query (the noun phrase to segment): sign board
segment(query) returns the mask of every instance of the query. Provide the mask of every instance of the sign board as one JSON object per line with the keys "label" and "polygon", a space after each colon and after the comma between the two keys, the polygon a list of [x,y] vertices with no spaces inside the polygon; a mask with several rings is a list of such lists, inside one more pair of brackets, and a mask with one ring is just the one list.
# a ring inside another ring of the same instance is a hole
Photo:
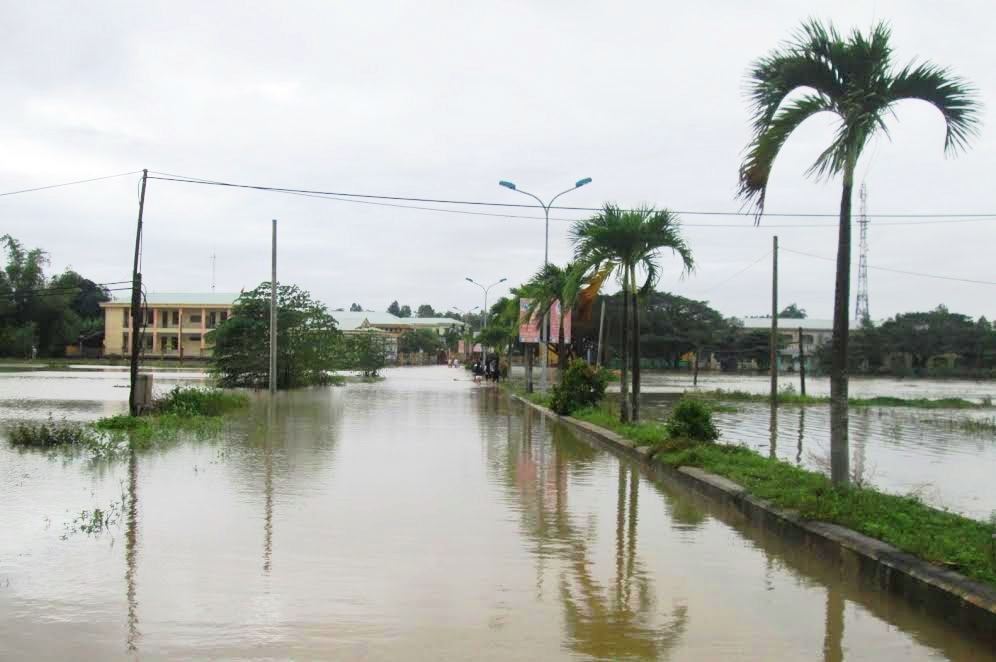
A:
{"label": "sign board", "polygon": [[[561,311],[561,305],[558,300],[551,308],[549,317],[550,325],[548,337],[555,343],[559,341],[559,331]],[[565,343],[571,343],[571,321],[572,315],[570,310],[567,310],[565,315],[563,324],[564,338]]]}
{"label": "sign board", "polygon": [[525,343],[540,343],[540,317],[535,313],[527,322],[526,318],[528,309],[532,301],[531,299],[520,298],[519,303],[519,319],[520,323],[519,330],[519,341]]}

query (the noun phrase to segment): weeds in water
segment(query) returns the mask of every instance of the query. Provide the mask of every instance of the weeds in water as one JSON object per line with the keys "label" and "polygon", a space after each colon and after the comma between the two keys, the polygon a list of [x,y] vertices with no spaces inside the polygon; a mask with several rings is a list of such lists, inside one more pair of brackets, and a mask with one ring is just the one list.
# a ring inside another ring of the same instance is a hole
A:
{"label": "weeds in water", "polygon": [[996,417],[976,419],[970,418],[954,418],[926,417],[918,420],[923,423],[942,428],[948,431],[958,431],[981,435],[996,434]]}
{"label": "weeds in water", "polygon": [[89,446],[94,444],[96,435],[86,426],[82,424],[69,422],[64,420],[56,421],[50,416],[47,421],[39,424],[29,423],[17,423],[10,430],[8,434],[10,443],[15,446],[45,448],[64,446]]}
{"label": "weeds in water", "polygon": [[246,394],[218,389],[208,389],[176,386],[165,394],[154,399],[152,409],[153,413],[161,415],[170,414],[181,416],[220,416],[227,412],[247,406],[250,399]]}
{"label": "weeds in water", "polygon": [[[915,398],[911,399],[888,396],[879,396],[868,398],[849,398],[849,405],[856,407],[902,407],[928,409],[974,409],[989,408],[993,406],[991,397],[984,398],[978,403],[960,398],[949,398],[935,399]],[[717,389],[710,391],[702,391],[697,394],[699,397],[730,401],[769,402],[770,398],[768,394],[755,393],[739,390],[729,390]],[[795,392],[794,387],[789,386],[779,392],[777,400],[779,404],[798,405],[818,405],[829,404],[829,397],[819,396],[801,395]]]}

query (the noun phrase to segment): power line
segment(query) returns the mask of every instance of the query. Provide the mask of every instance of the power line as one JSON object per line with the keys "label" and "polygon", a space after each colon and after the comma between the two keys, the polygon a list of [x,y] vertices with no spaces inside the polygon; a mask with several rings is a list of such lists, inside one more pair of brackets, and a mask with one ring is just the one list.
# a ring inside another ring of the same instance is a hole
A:
{"label": "power line", "polygon": [[[913,276],[976,284],[991,285],[996,285],[996,282],[970,279],[925,273],[868,265],[867,268],[883,271]],[[837,261],[833,258],[826,257],[782,247],[782,250],[793,253],[813,258],[833,262]]]}
{"label": "power line", "polygon": [[79,180],[31,188],[0,193],[0,197],[32,192],[68,186],[110,179],[132,175],[139,174],[141,171],[133,171],[129,172]]}
{"label": "power line", "polygon": [[704,293],[709,292],[725,284],[755,266],[759,263],[767,258],[771,255],[771,250],[767,251],[760,257],[742,269],[733,274],[727,278],[705,289],[697,291],[700,293]]}
{"label": "power line", "polygon": [[[495,202],[389,195],[366,194],[283,187],[244,184],[199,178],[154,171],[150,171],[153,175],[149,179],[263,191],[307,195],[322,197],[410,202],[513,208],[537,209],[538,205],[519,203]],[[869,215],[878,218],[915,218],[960,219],[978,218],[984,220],[996,220],[996,211],[987,213],[885,213]],[[754,217],[753,212],[743,211],[672,210],[675,214],[690,215],[715,216]],[[837,219],[839,215],[835,213],[765,213],[764,216],[794,218],[830,218]],[[602,208],[566,206],[555,206],[550,208],[569,211],[601,212]]]}

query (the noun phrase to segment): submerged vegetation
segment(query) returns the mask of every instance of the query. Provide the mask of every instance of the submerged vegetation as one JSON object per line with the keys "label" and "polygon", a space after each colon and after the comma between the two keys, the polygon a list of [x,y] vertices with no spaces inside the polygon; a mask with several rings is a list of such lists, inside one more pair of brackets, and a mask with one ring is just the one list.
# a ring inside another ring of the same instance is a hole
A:
{"label": "submerged vegetation", "polygon": [[154,400],[151,415],[136,417],[123,414],[104,418],[88,423],[48,420],[42,423],[17,423],[9,431],[8,436],[11,444],[17,447],[51,449],[77,449],[87,451],[96,456],[105,456],[129,449],[145,449],[162,440],[174,439],[180,431],[191,432],[202,438],[221,431],[224,414],[247,405],[249,400],[245,394],[220,390],[178,386]]}

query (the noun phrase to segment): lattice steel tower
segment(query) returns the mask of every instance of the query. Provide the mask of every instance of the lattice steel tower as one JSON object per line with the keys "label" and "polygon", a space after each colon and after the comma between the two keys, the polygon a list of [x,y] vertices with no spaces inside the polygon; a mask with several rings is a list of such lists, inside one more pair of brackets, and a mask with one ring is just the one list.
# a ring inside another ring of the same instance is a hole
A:
{"label": "lattice steel tower", "polygon": [[868,245],[867,238],[867,232],[869,221],[867,215],[867,191],[865,183],[861,184],[859,196],[860,200],[860,210],[859,221],[860,233],[858,279],[855,317],[856,321],[864,322],[869,320],[867,260]]}

